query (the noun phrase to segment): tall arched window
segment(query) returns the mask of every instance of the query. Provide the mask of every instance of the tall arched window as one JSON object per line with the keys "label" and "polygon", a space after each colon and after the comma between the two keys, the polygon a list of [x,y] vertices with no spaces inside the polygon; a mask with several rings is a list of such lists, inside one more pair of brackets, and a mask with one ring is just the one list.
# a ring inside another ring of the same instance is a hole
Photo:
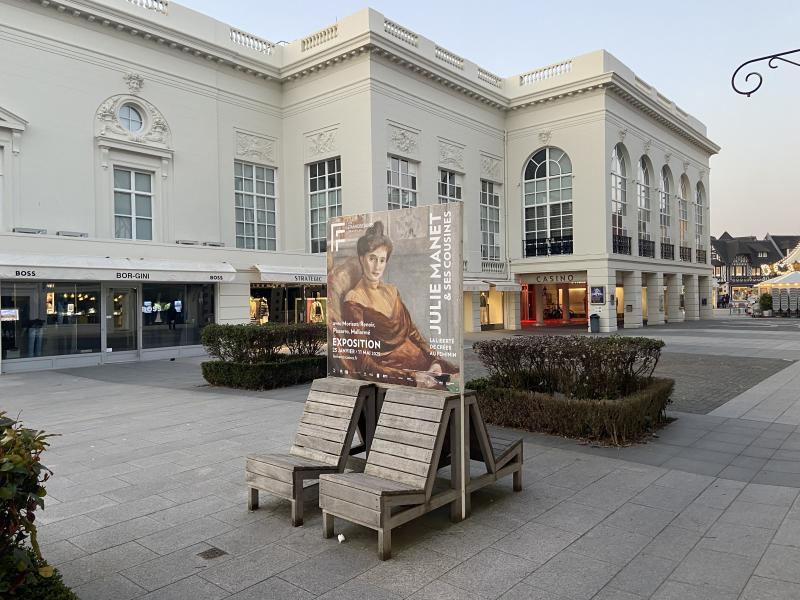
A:
{"label": "tall arched window", "polygon": [[705,250],[704,241],[705,229],[704,231],[705,211],[705,193],[703,184],[699,181],[696,186],[695,204],[696,241],[696,248],[699,250]]}
{"label": "tall arched window", "polygon": [[550,254],[571,254],[573,236],[572,167],[568,154],[556,147],[548,147],[537,151],[526,165],[523,182],[525,231],[524,250],[525,256],[538,256]]}
{"label": "tall arched window", "polygon": [[615,236],[627,236],[627,231],[624,226],[624,218],[626,214],[627,200],[627,167],[624,155],[624,150],[621,144],[616,144],[612,150],[611,163],[611,190],[612,224],[612,234]]}
{"label": "tall arched window", "polygon": [[688,209],[689,185],[688,178],[684,174],[680,180],[680,194],[678,199],[679,221],[679,239],[681,247],[686,247],[689,242],[688,235]]}
{"label": "tall arched window", "polygon": [[666,165],[662,168],[661,175],[661,188],[659,194],[659,218],[661,243],[667,245],[671,244],[670,230],[671,224],[670,197],[672,190],[672,177],[670,169]]}
{"label": "tall arched window", "polygon": [[637,193],[638,217],[638,235],[640,240],[651,240],[650,225],[650,216],[651,206],[650,202],[651,174],[646,158],[644,156],[639,159],[638,170]]}

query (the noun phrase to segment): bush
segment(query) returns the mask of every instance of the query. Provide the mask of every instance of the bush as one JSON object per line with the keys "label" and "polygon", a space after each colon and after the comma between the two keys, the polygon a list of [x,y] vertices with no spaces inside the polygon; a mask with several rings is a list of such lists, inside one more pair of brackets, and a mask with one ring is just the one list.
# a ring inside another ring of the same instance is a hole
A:
{"label": "bush", "polygon": [[771,294],[763,293],[759,298],[759,305],[762,312],[764,311],[773,310],[773,299]]}
{"label": "bush", "polygon": [[36,508],[43,508],[46,491],[42,484],[49,479],[50,472],[41,462],[41,455],[48,445],[47,438],[51,437],[43,432],[25,428],[16,420],[8,418],[5,412],[0,411],[0,597],[30,597],[26,589],[41,580],[52,577],[54,570],[43,561],[38,543],[35,521]]}
{"label": "bush", "polygon": [[209,324],[203,329],[201,341],[209,355],[219,360],[247,364],[270,362],[279,354],[283,346],[289,346],[290,353],[303,356],[317,354],[327,339],[326,326],[322,324],[276,324],[270,323],[262,325],[239,325]]}
{"label": "bush", "polygon": [[203,362],[201,366],[203,375],[207,382],[214,385],[253,390],[272,389],[305,383],[315,379],[325,377],[327,373],[327,361],[325,356],[294,356],[280,355],[270,362],[254,363],[248,363],[225,361],[213,361]]}
{"label": "bush", "polygon": [[[59,572],[53,568],[53,574],[47,578],[35,574],[30,580],[13,592],[9,592],[9,599],[18,598],[22,600],[80,600],[64,583]],[[51,569],[45,561],[39,559],[33,550],[27,549],[28,558],[37,571]],[[15,571],[16,567],[10,555],[0,557],[0,573]]]}
{"label": "bush", "polygon": [[486,421],[495,425],[594,440],[606,441],[616,445],[633,442],[666,421],[665,411],[673,388],[673,380],[652,378],[637,390],[622,398],[605,400],[567,398],[560,394],[546,394],[533,391],[496,387],[491,379],[473,380],[467,383],[467,387],[475,390],[482,415]]}
{"label": "bush", "polygon": [[600,338],[581,336],[526,336],[477,342],[472,347],[487,369],[494,384],[499,387],[553,394],[558,393],[570,398],[591,399],[616,398],[630,394],[640,388],[642,378],[650,378],[658,362],[664,341],[647,338],[614,336]]}

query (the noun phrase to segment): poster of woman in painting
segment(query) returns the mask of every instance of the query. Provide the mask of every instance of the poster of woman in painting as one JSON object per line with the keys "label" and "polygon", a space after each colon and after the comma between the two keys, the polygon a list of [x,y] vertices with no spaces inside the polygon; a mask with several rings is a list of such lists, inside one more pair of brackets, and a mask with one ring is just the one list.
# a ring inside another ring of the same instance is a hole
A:
{"label": "poster of woman in painting", "polygon": [[329,375],[340,376],[427,388],[457,390],[460,383],[459,365],[462,342],[461,266],[460,206],[436,205],[396,211],[334,218],[329,224],[330,240],[328,246]]}

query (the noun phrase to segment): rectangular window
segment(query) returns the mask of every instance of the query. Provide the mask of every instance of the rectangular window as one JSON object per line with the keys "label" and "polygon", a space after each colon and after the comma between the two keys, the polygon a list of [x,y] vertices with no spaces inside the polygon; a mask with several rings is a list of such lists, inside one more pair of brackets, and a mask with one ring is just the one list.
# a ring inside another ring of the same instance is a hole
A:
{"label": "rectangular window", "polygon": [[678,202],[679,208],[679,225],[680,245],[685,247],[688,242],[688,204],[686,200],[680,197]]}
{"label": "rectangular window", "polygon": [[627,179],[618,173],[612,172],[611,177],[612,184],[611,189],[612,225],[612,234],[616,236],[627,236],[627,231],[624,225],[624,218],[627,213]]}
{"label": "rectangular window", "polygon": [[311,253],[326,252],[327,219],[342,215],[341,158],[337,157],[308,165],[310,220],[310,231]]}
{"label": "rectangular window", "polygon": [[461,175],[445,169],[439,169],[438,199],[440,204],[462,200],[462,192]]}
{"label": "rectangular window", "polygon": [[114,167],[114,204],[115,238],[120,239],[153,240],[153,225],[152,204],[153,198],[151,173],[116,167]]}
{"label": "rectangular window", "polygon": [[646,240],[651,240],[650,227],[650,187],[646,184],[641,182],[637,182],[638,202],[638,231],[639,239]]}
{"label": "rectangular window", "polygon": [[500,213],[499,185],[489,181],[481,180],[480,205],[481,245],[482,260],[501,261]]}
{"label": "rectangular window", "polygon": [[696,232],[696,249],[704,249],[705,247],[703,242],[704,240],[704,209],[702,204],[697,204],[695,210]]}
{"label": "rectangular window", "polygon": [[276,190],[275,169],[242,162],[236,160],[234,164],[235,184],[235,214],[236,248],[266,250],[276,250]]}
{"label": "rectangular window", "polygon": [[671,219],[669,201],[669,191],[661,190],[659,194],[659,210],[660,224],[661,242],[665,244],[670,244],[670,224]]}
{"label": "rectangular window", "polygon": [[388,157],[387,178],[388,210],[413,207],[417,206],[417,171],[416,164],[405,159],[391,156]]}
{"label": "rectangular window", "polygon": [[201,332],[206,325],[215,321],[214,312],[214,284],[150,284],[144,283],[142,287],[142,347],[146,349],[164,347],[194,345],[200,344]]}

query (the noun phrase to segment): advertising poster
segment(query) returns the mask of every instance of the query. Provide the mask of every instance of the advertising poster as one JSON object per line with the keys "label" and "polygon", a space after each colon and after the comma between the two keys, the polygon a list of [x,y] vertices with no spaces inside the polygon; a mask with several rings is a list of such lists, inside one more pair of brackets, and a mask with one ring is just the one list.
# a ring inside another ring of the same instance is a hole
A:
{"label": "advertising poster", "polygon": [[327,267],[328,277],[328,375],[441,390],[460,391],[462,380],[463,315],[462,300],[463,275],[461,203],[450,203],[406,209],[337,217],[328,221]]}

